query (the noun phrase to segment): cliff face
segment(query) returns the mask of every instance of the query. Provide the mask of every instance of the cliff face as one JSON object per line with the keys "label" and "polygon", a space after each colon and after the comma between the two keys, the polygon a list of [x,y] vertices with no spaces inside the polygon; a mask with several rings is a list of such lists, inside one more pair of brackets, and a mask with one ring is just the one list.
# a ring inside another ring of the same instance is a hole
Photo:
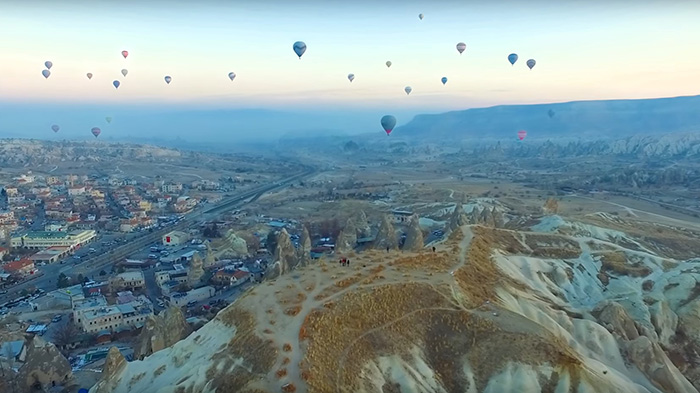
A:
{"label": "cliff face", "polygon": [[234,230],[229,230],[223,238],[214,242],[213,247],[217,249],[213,253],[215,258],[221,259],[238,258],[248,255],[248,249],[246,241],[237,235]]}
{"label": "cliff face", "polygon": [[398,241],[395,229],[388,215],[385,215],[382,219],[377,235],[374,241],[374,247],[377,249],[387,249],[394,250],[398,248]]}
{"label": "cliff face", "polygon": [[100,381],[91,389],[92,393],[107,393],[111,392],[118,387],[121,381],[121,374],[128,363],[121,353],[116,347],[110,347],[103,369]]}
{"label": "cliff face", "polygon": [[147,317],[141,333],[138,339],[138,343],[134,350],[134,357],[137,359],[142,359],[156,352],[173,345],[187,336],[191,333],[191,329],[185,320],[184,316],[180,308],[175,306],[171,306],[159,315],[151,315]]}
{"label": "cliff face", "polygon": [[31,391],[33,386],[37,383],[44,387],[51,386],[53,381],[57,384],[64,384],[72,379],[72,372],[70,364],[68,361],[53,344],[45,341],[40,336],[36,336],[31,339],[26,341],[27,349],[26,361],[19,370],[18,378],[19,386],[28,392]]}
{"label": "cliff face", "polygon": [[356,236],[360,238],[364,238],[372,236],[371,229],[366,214],[363,210],[360,211],[355,219]]}
{"label": "cliff face", "polygon": [[424,246],[424,240],[422,231],[419,222],[419,216],[414,214],[410,219],[409,224],[406,230],[406,238],[405,242],[403,246],[403,250],[410,251],[420,251]]}
{"label": "cliff face", "polygon": [[277,243],[274,255],[274,263],[271,277],[275,277],[290,272],[298,263],[298,256],[295,248],[287,231],[283,228],[277,235]]}
{"label": "cliff face", "polygon": [[335,243],[335,247],[337,252],[347,252],[353,250],[357,242],[357,229],[355,224],[357,220],[354,218],[349,218],[346,223],[345,227],[341,231],[338,236]]}

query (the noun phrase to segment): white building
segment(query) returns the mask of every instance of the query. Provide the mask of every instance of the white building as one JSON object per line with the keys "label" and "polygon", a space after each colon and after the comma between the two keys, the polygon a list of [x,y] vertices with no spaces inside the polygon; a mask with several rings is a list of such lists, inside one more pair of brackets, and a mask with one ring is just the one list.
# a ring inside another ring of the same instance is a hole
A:
{"label": "white building", "polygon": [[215,288],[210,286],[205,286],[205,287],[194,289],[189,291],[185,293],[180,292],[171,294],[169,300],[170,305],[174,305],[179,307],[187,305],[188,302],[193,301],[201,301],[213,297],[215,294]]}
{"label": "white building", "polygon": [[153,314],[153,307],[149,300],[144,296],[140,296],[131,302],[114,305],[108,305],[104,297],[100,295],[89,298],[79,302],[74,302],[73,308],[74,320],[86,333],[97,333],[104,330],[114,331],[120,328],[137,328],[142,326],[148,316]]}
{"label": "white building", "polygon": [[188,234],[184,232],[180,231],[172,231],[172,232],[165,234],[162,239],[163,245],[170,246],[175,246],[182,245],[188,242],[190,238]]}
{"label": "white building", "polygon": [[92,241],[96,236],[96,231],[92,230],[84,230],[86,231],[65,232],[61,231],[57,232],[49,232],[45,231],[35,232],[29,232],[20,236],[12,237],[11,242],[12,248],[35,249],[41,250],[51,247],[68,247],[72,250],[78,247],[86,244]]}
{"label": "white building", "polygon": [[110,279],[110,285],[113,290],[121,291],[124,290],[132,290],[141,289],[145,287],[145,278],[143,272],[139,271],[129,271],[118,274]]}

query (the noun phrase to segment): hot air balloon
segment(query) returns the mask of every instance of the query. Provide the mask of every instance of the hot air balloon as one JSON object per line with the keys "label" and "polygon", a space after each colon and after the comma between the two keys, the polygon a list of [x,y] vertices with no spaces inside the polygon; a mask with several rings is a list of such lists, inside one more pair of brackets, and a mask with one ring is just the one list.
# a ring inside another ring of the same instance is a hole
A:
{"label": "hot air balloon", "polygon": [[536,62],[534,59],[528,59],[526,63],[530,70],[535,66]]}
{"label": "hot air balloon", "polygon": [[57,125],[52,125],[51,128],[54,132],[58,132],[60,129],[61,128]]}
{"label": "hot air balloon", "polygon": [[461,42],[457,44],[456,47],[459,53],[462,54],[466,48],[466,44],[462,42]]}
{"label": "hot air balloon", "polygon": [[236,75],[234,72],[229,72],[228,76],[232,82],[235,79]]}
{"label": "hot air balloon", "polygon": [[128,70],[126,69],[122,69],[121,72],[124,77],[126,77],[128,73]]}
{"label": "hot air balloon", "polygon": [[47,80],[48,78],[51,74],[51,72],[47,69],[42,71],[42,74]]}
{"label": "hot air balloon", "polygon": [[93,76],[93,74],[91,73],[87,73],[86,75],[88,79],[91,79]]}
{"label": "hot air balloon", "polygon": [[165,76],[164,80],[168,85],[171,81],[173,79],[169,76]]}
{"label": "hot air balloon", "polygon": [[522,130],[517,132],[518,136],[518,137],[521,141],[526,137],[527,133],[526,131]]}
{"label": "hot air balloon", "polygon": [[125,50],[121,52],[122,56],[126,59],[129,53],[129,52]]}
{"label": "hot air balloon", "polygon": [[52,63],[51,61],[47,61],[46,60],[45,65],[47,69],[51,69],[53,64]]}
{"label": "hot air balloon", "polygon": [[512,66],[518,59],[518,55],[514,53],[510,53],[512,54],[508,55],[508,60],[511,64]]}
{"label": "hot air balloon", "polygon": [[387,61],[386,64],[386,65],[388,68],[391,67],[392,63],[391,61]]}
{"label": "hot air balloon", "polygon": [[446,77],[442,77],[441,80],[441,81],[443,84],[444,86],[447,82],[447,78]]}
{"label": "hot air balloon", "polygon": [[554,111],[550,109],[548,112],[548,116],[551,118],[553,118],[555,114],[555,112]]}
{"label": "hot air balloon", "polygon": [[348,74],[348,78],[351,83],[354,80],[355,76],[354,74]]}
{"label": "hot air balloon", "polygon": [[94,127],[93,129],[92,127],[91,133],[96,137],[98,137],[101,133],[101,132],[100,128],[96,127]]}
{"label": "hot air balloon", "polygon": [[293,44],[293,49],[299,58],[300,59],[305,52],[307,48],[307,47],[305,43],[301,41],[298,41]]}
{"label": "hot air balloon", "polygon": [[112,118],[113,117],[106,117],[105,119],[109,125],[110,123],[111,125]]}
{"label": "hot air balloon", "polygon": [[120,85],[120,82],[118,80],[114,80],[113,83],[114,86],[117,90]]}
{"label": "hot air balloon", "polygon": [[404,90],[405,90],[406,94],[409,95],[411,93],[412,89],[410,86],[406,86]]}
{"label": "hot air balloon", "polygon": [[425,15],[421,13],[420,15],[419,13],[419,19],[422,20],[423,20],[424,16]]}
{"label": "hot air balloon", "polygon": [[385,131],[388,137],[392,131],[395,126],[397,121],[395,117],[391,115],[386,115],[381,118],[381,124]]}

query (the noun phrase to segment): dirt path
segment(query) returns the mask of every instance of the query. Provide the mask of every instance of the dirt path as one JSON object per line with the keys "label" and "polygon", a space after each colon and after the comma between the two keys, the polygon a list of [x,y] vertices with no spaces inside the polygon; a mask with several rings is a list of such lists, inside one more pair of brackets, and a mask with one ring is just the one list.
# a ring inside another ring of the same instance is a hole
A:
{"label": "dirt path", "polygon": [[[293,384],[297,392],[304,392],[309,389],[301,375],[300,365],[304,357],[303,346],[299,339],[301,330],[307,316],[315,309],[323,308],[326,303],[336,301],[351,292],[370,289],[374,287],[411,282],[417,282],[431,285],[447,299],[455,308],[444,308],[452,311],[461,309],[459,302],[451,298],[449,293],[443,293],[437,287],[456,284],[450,273],[467,263],[466,253],[473,236],[470,227],[463,227],[462,232],[464,237],[459,244],[459,257],[455,265],[444,271],[431,271],[392,264],[396,259],[419,254],[406,252],[386,254],[375,250],[349,256],[351,262],[350,266],[341,266],[336,259],[314,262],[272,281],[255,288],[254,303],[248,308],[255,311],[258,334],[265,339],[271,339],[278,351],[277,359],[267,378],[269,391],[277,391],[287,384]],[[366,280],[376,275],[381,264],[383,278],[376,282]],[[437,251],[450,251],[453,245],[436,244]],[[339,356],[339,362],[343,362],[349,347]],[[420,310],[415,310],[392,322],[394,323]],[[364,336],[383,327],[377,327],[371,331],[363,332]],[[431,252],[425,249],[422,254]]]}

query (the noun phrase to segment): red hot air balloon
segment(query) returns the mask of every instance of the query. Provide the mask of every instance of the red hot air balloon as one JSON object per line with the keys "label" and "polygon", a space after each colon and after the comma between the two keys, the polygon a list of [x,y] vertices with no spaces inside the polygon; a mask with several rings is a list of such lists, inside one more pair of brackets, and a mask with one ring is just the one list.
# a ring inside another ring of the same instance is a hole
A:
{"label": "red hot air balloon", "polygon": [[518,131],[518,137],[521,141],[526,137],[527,133],[527,131],[521,130],[522,131]]}
{"label": "red hot air balloon", "polygon": [[100,128],[96,127],[94,127],[93,129],[92,127],[91,133],[96,137],[98,137],[99,136],[101,132]]}
{"label": "red hot air balloon", "polygon": [[121,52],[122,56],[126,59],[127,58],[129,53],[129,52],[125,50]]}

